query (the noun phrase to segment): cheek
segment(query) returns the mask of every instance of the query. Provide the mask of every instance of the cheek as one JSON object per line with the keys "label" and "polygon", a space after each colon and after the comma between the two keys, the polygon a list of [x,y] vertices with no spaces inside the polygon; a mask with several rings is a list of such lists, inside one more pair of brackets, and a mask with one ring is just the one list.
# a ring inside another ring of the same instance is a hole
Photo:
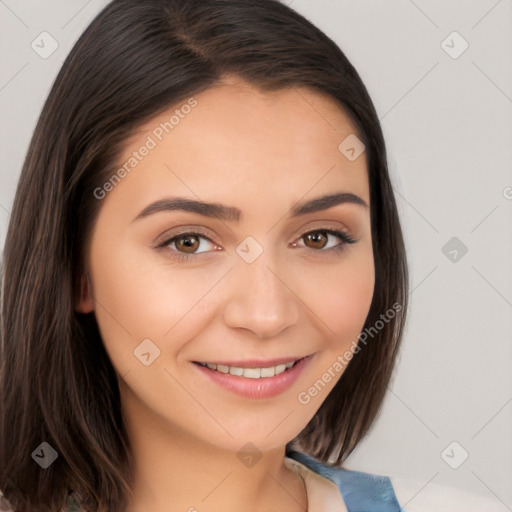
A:
{"label": "cheek", "polygon": [[[151,339],[164,355],[164,351],[173,345],[173,340],[182,340],[185,330],[187,339],[196,336],[204,326],[208,312],[205,308],[202,299],[219,278],[214,272],[207,275],[201,269],[185,271],[174,271],[153,256],[148,256],[147,249],[139,250],[137,248],[105,243],[94,255],[90,265],[94,271],[91,276],[94,284],[95,312],[101,335],[108,353],[121,373],[134,365],[133,351],[145,339]],[[164,358],[155,360],[156,367],[162,363]]]}
{"label": "cheek", "polygon": [[303,285],[303,293],[304,301],[323,324],[323,330],[331,343],[344,346],[359,335],[369,311],[373,295],[375,280],[373,255],[369,251],[356,251],[338,265],[327,268],[312,267]]}

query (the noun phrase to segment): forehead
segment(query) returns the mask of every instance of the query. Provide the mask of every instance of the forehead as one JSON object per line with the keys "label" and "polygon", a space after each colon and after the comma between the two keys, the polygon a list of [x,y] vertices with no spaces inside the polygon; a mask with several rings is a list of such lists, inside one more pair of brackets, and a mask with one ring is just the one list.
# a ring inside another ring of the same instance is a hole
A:
{"label": "forehead", "polygon": [[264,91],[237,78],[225,77],[222,82],[190,98],[185,98],[143,124],[125,145],[118,162],[120,166],[133,159],[133,154],[150,142],[151,150],[136,163],[136,169],[122,182],[129,182],[140,194],[158,179],[162,187],[168,184],[172,189],[172,180],[183,191],[204,197],[213,192],[226,194],[244,185],[269,190],[278,188],[283,196],[289,189],[292,195],[303,196],[317,183],[324,189],[345,187],[369,200],[367,190],[366,154],[351,162],[340,150],[339,145],[349,137],[360,137],[355,124],[336,100],[327,95],[305,87],[291,87],[270,91]]}

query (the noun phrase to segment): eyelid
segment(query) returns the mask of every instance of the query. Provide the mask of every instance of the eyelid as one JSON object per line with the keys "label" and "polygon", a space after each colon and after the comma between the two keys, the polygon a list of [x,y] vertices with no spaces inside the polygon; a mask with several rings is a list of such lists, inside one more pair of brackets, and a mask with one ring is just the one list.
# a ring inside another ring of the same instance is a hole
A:
{"label": "eyelid", "polygon": [[155,248],[162,248],[169,244],[173,239],[178,237],[182,235],[195,235],[200,236],[209,240],[212,244],[218,245],[212,239],[212,235],[205,231],[200,228],[190,227],[184,226],[186,227],[179,228],[177,232],[170,234],[169,231],[158,237],[154,244]]}

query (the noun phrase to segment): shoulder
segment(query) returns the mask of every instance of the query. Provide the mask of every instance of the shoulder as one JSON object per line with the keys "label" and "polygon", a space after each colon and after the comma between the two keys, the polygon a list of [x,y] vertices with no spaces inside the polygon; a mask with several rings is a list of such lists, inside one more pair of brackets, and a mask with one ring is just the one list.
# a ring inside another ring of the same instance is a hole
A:
{"label": "shoulder", "polygon": [[417,480],[399,476],[392,476],[390,479],[399,502],[407,512],[425,512],[431,510],[435,510],[441,512],[460,512],[462,509],[465,512],[505,512],[509,509],[502,502],[490,495],[485,495],[464,489],[446,486],[430,482],[428,483]]}
{"label": "shoulder", "polygon": [[301,452],[295,451],[289,451],[286,456],[297,461],[316,473],[333,482],[338,488],[344,503],[348,512],[359,511],[406,512],[401,507],[394,492],[390,479],[385,476],[350,470],[344,468],[334,467],[324,464]]}

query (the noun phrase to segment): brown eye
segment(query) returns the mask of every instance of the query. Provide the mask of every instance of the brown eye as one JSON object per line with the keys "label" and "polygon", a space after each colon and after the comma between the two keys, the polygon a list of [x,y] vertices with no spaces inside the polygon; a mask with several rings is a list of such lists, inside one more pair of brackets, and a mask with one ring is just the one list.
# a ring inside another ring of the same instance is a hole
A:
{"label": "brown eye", "polygon": [[157,245],[155,249],[164,251],[165,249],[166,254],[180,261],[184,261],[198,257],[199,255],[208,253],[216,250],[220,250],[208,236],[194,232],[184,232],[166,239]]}
{"label": "brown eye", "polygon": [[317,252],[322,253],[332,251],[343,250],[347,245],[356,243],[356,240],[347,233],[341,230],[323,229],[318,229],[305,233],[300,239],[302,242],[301,246],[306,248],[313,249]]}
{"label": "brown eye", "polygon": [[303,236],[306,246],[315,249],[320,249],[324,248],[328,241],[327,232],[323,231],[316,231],[307,234]]}
{"label": "brown eye", "polygon": [[174,243],[177,250],[187,253],[194,253],[198,248],[200,243],[199,238],[201,237],[191,234],[184,234],[186,235],[181,235],[174,238]]}

